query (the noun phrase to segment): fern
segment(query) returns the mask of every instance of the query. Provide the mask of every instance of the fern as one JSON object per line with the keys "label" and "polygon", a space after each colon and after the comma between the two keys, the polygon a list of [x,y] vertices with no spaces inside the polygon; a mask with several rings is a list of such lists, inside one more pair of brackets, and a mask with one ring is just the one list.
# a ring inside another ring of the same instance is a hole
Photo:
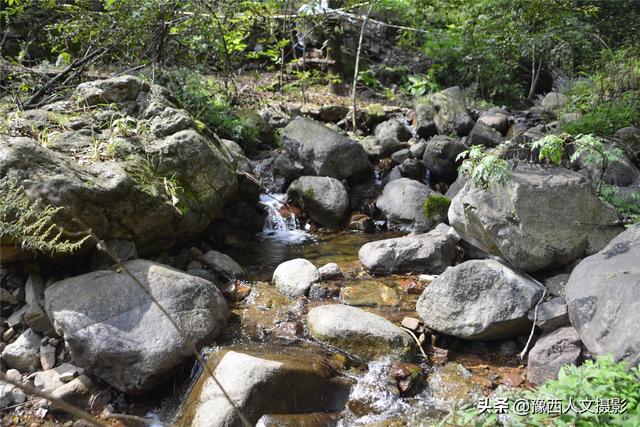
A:
{"label": "fern", "polygon": [[89,235],[85,236],[79,240],[73,241],[63,238],[64,230],[53,221],[54,216],[61,211],[62,207],[47,206],[43,209],[39,208],[25,196],[24,189],[12,180],[7,180],[0,188],[0,192],[3,196],[3,201],[0,205],[0,238],[5,238],[20,243],[23,250],[38,253],[47,253],[51,255],[66,253],[72,253],[79,249],[85,241],[89,239]]}
{"label": "fern", "polygon": [[486,190],[494,183],[505,184],[510,176],[510,169],[507,162],[496,154],[484,152],[482,145],[474,145],[469,149],[464,151],[457,156],[456,161],[463,160],[457,172],[469,174],[470,178],[476,187]]}

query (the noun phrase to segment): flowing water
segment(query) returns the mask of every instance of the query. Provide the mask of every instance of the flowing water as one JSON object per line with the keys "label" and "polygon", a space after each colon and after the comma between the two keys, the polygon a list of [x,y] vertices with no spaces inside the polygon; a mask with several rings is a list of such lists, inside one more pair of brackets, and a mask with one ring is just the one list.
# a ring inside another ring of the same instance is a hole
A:
{"label": "flowing water", "polygon": [[[362,307],[375,312],[397,323],[406,315],[414,315],[416,296],[400,291],[399,283],[412,279],[401,276],[374,278],[361,277],[362,268],[358,260],[357,251],[366,242],[398,236],[397,232],[371,234],[348,232],[310,232],[301,228],[293,210],[287,207],[284,194],[262,194],[259,201],[268,214],[264,229],[245,248],[226,251],[229,255],[246,268],[249,273],[247,284],[252,288],[251,294],[241,302],[235,304],[227,326],[214,347],[206,348],[204,353],[214,353],[228,346],[257,348],[285,355],[297,348],[302,348],[331,357],[336,352],[306,338],[286,343],[270,335],[269,328],[281,321],[304,321],[306,311],[313,305],[336,302],[331,300],[307,302],[293,301],[277,293],[273,287],[256,281],[268,282],[277,265],[287,260],[300,257],[308,259],[318,266],[335,261],[348,276],[332,283],[338,287],[356,289],[351,298],[358,298]],[[456,362],[432,367],[422,363],[423,372],[428,376],[427,385],[420,393],[411,397],[400,397],[390,384],[388,373],[393,362],[384,358],[364,364],[358,362],[342,374],[352,382],[348,406],[342,413],[333,415],[331,425],[345,426],[368,425],[397,421],[402,425],[430,425],[443,417],[446,412],[449,396],[465,396],[474,388],[469,383],[470,373]],[[160,388],[151,402],[137,401],[139,412],[152,419],[173,423],[181,412],[191,389],[201,371],[195,363],[191,368],[185,367],[175,375],[173,382]],[[375,299],[382,289],[391,303]],[[305,423],[309,420],[300,418],[299,423]],[[370,300],[376,301],[373,306],[369,305]]]}

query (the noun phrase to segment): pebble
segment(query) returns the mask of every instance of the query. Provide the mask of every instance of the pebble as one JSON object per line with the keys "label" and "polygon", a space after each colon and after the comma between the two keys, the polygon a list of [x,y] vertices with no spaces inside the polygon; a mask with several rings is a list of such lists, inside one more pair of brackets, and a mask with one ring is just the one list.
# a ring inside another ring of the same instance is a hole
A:
{"label": "pebble", "polygon": [[410,317],[406,317],[402,319],[401,325],[406,328],[413,331],[417,331],[420,326],[420,320]]}
{"label": "pebble", "polygon": [[[56,348],[48,344],[41,346],[40,351],[40,360],[43,370],[47,370],[51,369],[55,366],[56,360]],[[48,342],[48,340],[45,341]]]}
{"label": "pebble", "polygon": [[18,382],[22,381],[22,376],[20,372],[16,369],[10,369],[6,371],[6,377],[11,380],[14,381]]}
{"label": "pebble", "polygon": [[422,274],[418,276],[418,281],[422,283],[426,283],[427,284],[433,282],[437,276],[425,274]]}

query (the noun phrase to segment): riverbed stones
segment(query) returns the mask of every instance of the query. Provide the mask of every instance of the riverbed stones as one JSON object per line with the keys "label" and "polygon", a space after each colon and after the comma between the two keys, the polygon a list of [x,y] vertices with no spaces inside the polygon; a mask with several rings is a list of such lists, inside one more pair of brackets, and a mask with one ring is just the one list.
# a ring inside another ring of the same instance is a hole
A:
{"label": "riverbed stones", "polygon": [[302,258],[298,258],[281,263],[275,270],[272,279],[278,291],[283,294],[295,298],[307,294],[311,285],[319,281],[321,278],[317,268],[309,261]]}
{"label": "riverbed stones", "polygon": [[40,367],[40,361],[39,352],[41,337],[31,329],[27,329],[12,343],[6,346],[2,352],[2,359],[8,367],[17,369],[22,372],[32,372],[36,370]]}
{"label": "riverbed stones", "polygon": [[[537,312],[537,319],[535,319],[536,326],[537,326],[544,331],[551,331],[563,326],[569,325],[568,309],[564,298],[560,297],[556,297],[539,304]],[[535,315],[534,310],[529,311],[529,319],[534,322]]]}
{"label": "riverbed stones", "polygon": [[640,336],[637,332],[637,326],[640,322],[640,241],[640,225],[635,225],[614,238],[607,246],[598,253],[584,259],[573,269],[565,288],[565,296],[568,306],[570,320],[587,349],[594,355],[612,354],[616,360],[623,360],[634,366],[640,363]]}
{"label": "riverbed stones", "polygon": [[461,140],[444,135],[437,135],[427,141],[425,149],[423,153],[423,162],[433,178],[436,182],[445,182],[450,183],[456,180],[457,175],[457,156],[467,148]]}
{"label": "riverbed stones", "polygon": [[343,274],[339,267],[337,263],[328,263],[318,268],[318,272],[323,280],[328,279],[333,279],[338,278],[343,276]]}
{"label": "riverbed stones", "polygon": [[430,225],[423,212],[423,206],[425,201],[429,195],[435,193],[422,183],[408,178],[400,178],[390,182],[385,186],[382,194],[376,201],[376,205],[386,216],[391,225],[400,225],[409,226],[419,230],[426,230]]}
{"label": "riverbed stones", "polygon": [[228,280],[232,280],[243,277],[247,272],[235,261],[229,256],[223,253],[214,250],[210,250],[198,257],[198,261],[217,274]]}
{"label": "riverbed stones", "polygon": [[543,292],[540,286],[524,275],[495,260],[472,260],[449,268],[435,279],[425,290],[417,303],[416,310],[425,322],[427,327],[447,335],[473,340],[489,340],[515,337],[528,331],[532,325],[526,315],[539,300]]}
{"label": "riverbed stones", "polygon": [[[253,426],[264,414],[304,412],[338,412],[344,408],[349,392],[350,386],[346,381],[338,377],[327,361],[320,356],[309,352],[291,351],[286,355],[233,349],[216,356],[209,362],[214,370],[214,375],[234,402]],[[242,426],[242,422],[212,378],[202,375],[191,394],[187,403],[183,425],[189,425],[193,427]]]}
{"label": "riverbed stones", "polygon": [[509,128],[509,114],[507,111],[497,108],[493,108],[481,114],[476,123],[483,123],[489,126],[499,132],[505,136]]}
{"label": "riverbed stones", "polygon": [[564,366],[569,364],[576,365],[579,361],[581,350],[581,343],[577,331],[571,326],[561,328],[540,337],[529,353],[527,367],[527,379],[532,383],[536,385],[540,385],[549,380],[557,379],[558,371]]}
{"label": "riverbed stones", "polygon": [[409,357],[413,350],[410,336],[400,328],[382,317],[355,307],[339,304],[334,304],[316,307],[310,310],[307,317],[307,324],[310,335],[318,341],[334,346],[366,360],[371,360],[384,355],[401,359]]}
{"label": "riverbed stones", "polygon": [[427,139],[437,134],[438,133],[438,129],[434,120],[435,112],[433,105],[422,103],[418,103],[415,107],[415,114],[413,124],[416,134],[421,138]]}
{"label": "riverbed stones", "polygon": [[470,133],[467,142],[469,146],[478,145],[482,145],[486,147],[495,147],[500,144],[502,139],[502,135],[496,130],[483,122],[478,121],[473,128]]}
{"label": "riverbed stones", "polygon": [[309,216],[314,221],[321,225],[329,227],[338,227],[344,222],[349,209],[349,196],[344,186],[339,180],[330,177],[310,176],[304,176],[295,180],[289,187],[287,191],[287,195],[290,200],[301,207]]}
{"label": "riverbed stones", "polygon": [[464,98],[464,95],[460,87],[454,86],[433,94],[429,98],[429,102],[435,111],[434,121],[437,128],[438,134],[448,134],[455,131],[459,136],[467,136],[475,124],[468,112]]}
{"label": "riverbed stones", "polygon": [[409,140],[412,136],[411,132],[406,124],[397,118],[393,118],[377,125],[374,132],[375,136],[378,140],[382,140],[391,139],[401,142],[405,142]]}
{"label": "riverbed stones", "polygon": [[583,256],[598,251],[607,244],[609,240],[622,231],[618,221],[618,215],[614,209],[596,196],[588,179],[579,174],[563,168],[545,168],[520,166],[511,171],[510,179],[503,185],[494,185],[487,191],[475,187],[472,181],[468,181],[463,188],[453,199],[448,213],[449,221],[463,239],[491,254],[498,255],[525,272],[534,272],[563,267]]}
{"label": "riverbed stones", "polygon": [[[147,295],[127,273],[108,270],[101,270],[59,281],[47,288],[45,292],[46,309],[58,334],[64,338],[66,347],[74,363],[121,391],[128,393],[138,393],[149,389],[163,380],[172,369],[192,354],[184,339]],[[123,263],[126,267],[166,309],[185,334],[198,345],[210,342],[217,337],[226,322],[228,312],[224,298],[216,286],[208,281],[157,263],[141,259]]]}
{"label": "riverbed stones", "polygon": [[362,281],[356,281],[350,282],[342,287],[340,293],[340,301],[346,305],[362,307],[391,307],[399,305],[399,297],[396,290],[378,281],[372,280],[366,280]]}
{"label": "riverbed stones", "polygon": [[283,147],[292,160],[301,164],[305,175],[329,176],[338,179],[349,179],[355,181],[369,180],[372,176],[372,167],[364,150],[360,144],[318,122],[307,118],[297,117],[284,128],[282,134]]}
{"label": "riverbed stones", "polygon": [[457,248],[456,244],[459,239],[451,227],[441,224],[437,228],[427,233],[411,235],[366,243],[360,249],[358,253],[360,261],[368,271],[379,273],[394,273],[417,272],[438,274],[442,272],[455,261],[457,254]]}

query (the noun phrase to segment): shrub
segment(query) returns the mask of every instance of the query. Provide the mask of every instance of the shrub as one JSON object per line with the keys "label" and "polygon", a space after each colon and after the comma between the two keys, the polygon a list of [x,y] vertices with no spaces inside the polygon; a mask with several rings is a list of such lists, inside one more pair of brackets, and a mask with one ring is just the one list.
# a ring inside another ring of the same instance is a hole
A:
{"label": "shrub", "polygon": [[220,137],[233,140],[239,143],[245,151],[249,152],[254,149],[258,130],[251,126],[246,125],[234,112],[234,108],[229,101],[225,89],[214,78],[203,75],[197,72],[180,69],[166,72],[159,76],[158,80],[170,90],[187,110],[198,120],[217,133]]}
{"label": "shrub", "polygon": [[621,128],[632,125],[640,126],[640,97],[632,92],[621,98],[611,101],[599,103],[576,120],[564,124],[562,129],[566,132],[573,135],[582,134],[592,134],[609,135]]}
{"label": "shrub", "polygon": [[448,210],[451,204],[451,198],[438,194],[433,194],[428,196],[423,205],[423,211],[424,215],[430,222],[435,223],[446,222]]}
{"label": "shrub", "polygon": [[[557,380],[549,381],[536,389],[508,391],[499,389],[495,395],[508,398],[510,405],[507,414],[498,414],[493,411],[482,412],[475,406],[468,406],[449,415],[446,425],[505,426],[575,426],[579,427],[606,426],[627,426],[640,425],[640,367],[630,368],[623,362],[616,363],[611,356],[603,356],[594,361],[587,361],[580,367],[568,365],[560,370]],[[564,414],[532,413],[522,416],[516,414],[513,410],[513,403],[520,398],[530,402],[560,400],[564,408],[572,402],[575,408],[584,409],[588,402],[595,402],[591,408],[581,413],[570,411]],[[593,413],[597,402],[604,402],[605,398],[612,403],[614,398],[626,411]]]}

